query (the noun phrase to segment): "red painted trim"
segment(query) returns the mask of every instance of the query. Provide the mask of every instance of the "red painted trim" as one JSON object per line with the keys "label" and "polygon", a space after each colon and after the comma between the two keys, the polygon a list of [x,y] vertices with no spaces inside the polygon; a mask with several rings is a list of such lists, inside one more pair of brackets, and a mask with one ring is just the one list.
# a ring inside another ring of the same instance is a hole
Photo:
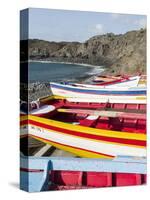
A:
{"label": "red painted trim", "polygon": [[30,124],[44,128],[51,130],[58,131],[58,132],[62,132],[69,135],[79,136],[85,138],[100,140],[105,141],[118,143],[125,144],[129,144],[141,146],[146,146],[146,141],[137,140],[133,139],[128,139],[116,138],[104,136],[88,134],[89,133],[85,133],[69,130],[62,128],[56,127],[49,125],[38,122],[32,120],[28,120],[29,124]]}
{"label": "red painted trim", "polygon": [[[105,82],[103,82],[96,85],[102,85],[100,86],[104,85],[108,85],[118,83],[122,83],[123,81],[123,83],[127,81],[128,80],[130,79],[118,79],[120,80],[116,80]],[[99,81],[95,81],[93,82],[97,82]]]}

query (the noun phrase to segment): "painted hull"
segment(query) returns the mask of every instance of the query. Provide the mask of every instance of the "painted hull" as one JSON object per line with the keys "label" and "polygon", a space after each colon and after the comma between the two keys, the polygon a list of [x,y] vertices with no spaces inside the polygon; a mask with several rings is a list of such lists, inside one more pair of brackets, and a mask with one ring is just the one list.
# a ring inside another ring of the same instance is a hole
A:
{"label": "painted hull", "polygon": [[[62,93],[66,94],[67,92],[69,96],[69,93],[72,97],[72,95],[80,97],[82,95],[86,95],[90,96],[97,95],[97,96],[104,95],[116,95],[120,96],[122,95],[126,96],[130,95],[128,96],[136,95],[134,96],[142,95],[146,95],[146,88],[132,87],[122,87],[116,88],[118,87],[112,88],[87,88],[81,87],[70,85],[68,85],[50,82],[51,89],[54,95],[58,95],[60,94],[60,91],[62,91],[61,95]],[[56,93],[57,91],[57,94]]]}
{"label": "painted hull", "polygon": [[74,86],[66,85],[55,83],[51,83],[50,86],[51,86],[51,90],[54,96],[55,95],[60,96],[66,98],[70,101],[89,102],[101,102],[120,103],[125,103],[123,102],[132,103],[146,103],[146,88],[111,88],[98,89],[78,87]]}
{"label": "painted hull", "polygon": [[[142,133],[123,132],[100,129],[87,127],[79,125],[70,124],[53,120],[46,119],[39,117],[28,115],[30,116],[25,116],[21,117],[21,136],[30,136],[45,143],[50,144],[58,148],[75,154],[81,157],[94,158],[106,158],[111,159],[117,156],[131,156],[146,157],[146,134]],[[28,135],[25,127],[27,127],[28,122]]]}

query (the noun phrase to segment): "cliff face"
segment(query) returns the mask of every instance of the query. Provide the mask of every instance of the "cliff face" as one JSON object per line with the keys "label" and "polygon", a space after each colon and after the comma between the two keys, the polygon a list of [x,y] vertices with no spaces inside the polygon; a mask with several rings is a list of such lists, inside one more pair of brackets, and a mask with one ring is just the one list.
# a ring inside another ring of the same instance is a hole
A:
{"label": "cliff face", "polygon": [[145,73],[146,71],[146,30],[142,29],[138,31],[130,31],[125,34],[117,35],[110,33],[103,35],[95,36],[91,38],[83,43],[73,42],[50,42],[39,40],[29,40],[29,59],[40,59],[56,61],[75,62],[92,64],[97,65],[101,65],[107,67],[106,72],[111,74],[123,73],[130,74],[134,74],[138,72]]}

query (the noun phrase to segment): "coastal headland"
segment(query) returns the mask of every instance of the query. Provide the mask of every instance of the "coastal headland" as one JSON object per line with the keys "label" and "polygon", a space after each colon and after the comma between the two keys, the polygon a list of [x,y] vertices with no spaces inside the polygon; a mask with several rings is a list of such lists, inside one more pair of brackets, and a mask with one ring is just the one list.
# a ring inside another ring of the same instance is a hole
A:
{"label": "coastal headland", "polygon": [[[93,37],[82,43],[80,42],[53,42],[36,39],[28,39],[29,57],[30,60],[43,61],[61,62],[78,63],[94,65],[103,66],[107,69],[102,73],[111,74],[124,74],[133,75],[139,73],[146,73],[146,29],[139,29],[141,30],[132,31],[122,34],[116,35],[112,33],[108,33],[103,35],[98,35]],[[21,53],[21,60],[23,60],[23,53]],[[23,43],[24,41],[20,41]]]}

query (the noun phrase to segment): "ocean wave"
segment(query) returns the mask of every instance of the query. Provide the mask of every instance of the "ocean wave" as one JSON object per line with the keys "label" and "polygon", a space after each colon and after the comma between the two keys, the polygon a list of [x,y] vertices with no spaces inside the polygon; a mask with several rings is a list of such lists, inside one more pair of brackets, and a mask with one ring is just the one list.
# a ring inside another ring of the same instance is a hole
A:
{"label": "ocean wave", "polygon": [[97,75],[103,72],[104,70],[105,69],[101,66],[95,66],[94,69],[93,69],[85,74],[92,75]]}

